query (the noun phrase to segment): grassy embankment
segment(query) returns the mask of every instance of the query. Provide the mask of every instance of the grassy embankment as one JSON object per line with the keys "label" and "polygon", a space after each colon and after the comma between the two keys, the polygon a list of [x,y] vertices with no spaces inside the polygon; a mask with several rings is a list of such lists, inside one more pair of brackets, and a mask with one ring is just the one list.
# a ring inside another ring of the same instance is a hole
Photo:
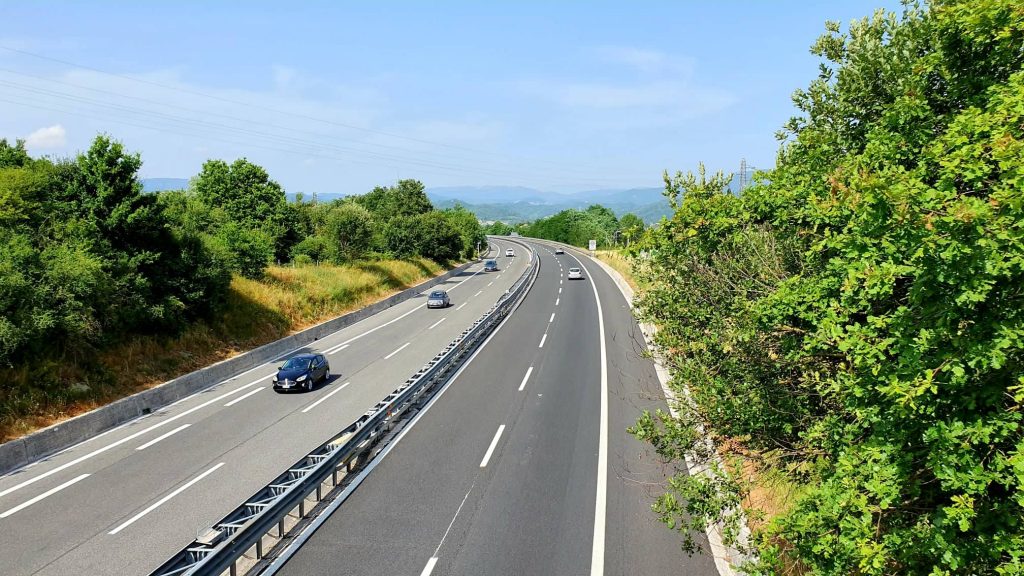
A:
{"label": "grassy embankment", "polygon": [[[270,267],[264,279],[256,281],[236,276],[232,282],[226,305],[216,319],[193,325],[177,336],[142,336],[111,346],[88,358],[67,357],[1,371],[6,383],[0,390],[0,442],[12,439],[195,370],[374,302],[440,273],[443,268],[429,260],[416,259],[408,261],[372,261],[339,266]],[[43,387],[29,385],[30,377],[38,374],[41,367],[56,373],[59,384]]]}
{"label": "grassy embankment", "polygon": [[[772,518],[786,511],[796,499],[800,492],[800,487],[789,482],[785,475],[765,464],[755,464],[765,460],[749,453],[735,439],[718,438],[718,445],[720,454],[729,466],[732,473],[742,479],[749,491],[743,506],[751,528],[759,527]],[[619,250],[599,250],[595,252],[596,257],[620,273],[634,291],[642,289],[635,276],[629,259]]]}

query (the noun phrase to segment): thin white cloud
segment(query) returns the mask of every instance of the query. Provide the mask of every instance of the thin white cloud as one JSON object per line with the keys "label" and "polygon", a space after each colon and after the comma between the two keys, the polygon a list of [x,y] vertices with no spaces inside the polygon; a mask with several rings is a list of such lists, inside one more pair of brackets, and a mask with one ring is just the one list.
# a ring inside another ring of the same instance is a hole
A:
{"label": "thin white cloud", "polygon": [[66,130],[62,125],[57,124],[52,126],[41,128],[28,135],[25,139],[27,148],[34,150],[49,150],[63,148],[66,144]]}
{"label": "thin white cloud", "polygon": [[724,110],[736,102],[737,98],[728,91],[709,87],[701,87],[678,81],[660,81],[626,84],[579,82],[550,82],[530,81],[519,84],[521,89],[531,95],[549,100],[564,107],[576,109],[609,110],[647,110],[653,112],[660,111],[676,119],[696,117]]}
{"label": "thin white cloud", "polygon": [[674,77],[691,77],[696,62],[693,58],[670,55],[662,51],[651,49],[628,46],[619,46],[607,45],[594,48],[590,51],[601,61],[609,64],[622,65],[648,75],[659,74]]}

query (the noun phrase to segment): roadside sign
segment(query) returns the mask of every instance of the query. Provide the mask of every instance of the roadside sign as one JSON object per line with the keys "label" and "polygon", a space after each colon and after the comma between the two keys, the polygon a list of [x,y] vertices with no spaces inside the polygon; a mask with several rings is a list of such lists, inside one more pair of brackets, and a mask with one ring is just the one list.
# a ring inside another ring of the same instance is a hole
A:
{"label": "roadside sign", "polygon": [[590,240],[589,241],[589,250],[591,251],[595,251],[597,246],[596,240],[592,239]]}

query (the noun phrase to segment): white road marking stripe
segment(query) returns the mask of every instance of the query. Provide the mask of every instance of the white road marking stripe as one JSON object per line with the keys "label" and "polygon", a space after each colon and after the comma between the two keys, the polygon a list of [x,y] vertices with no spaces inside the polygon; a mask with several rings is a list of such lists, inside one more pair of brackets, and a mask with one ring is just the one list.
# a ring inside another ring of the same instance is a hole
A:
{"label": "white road marking stripe", "polygon": [[230,407],[255,394],[264,389],[266,387],[259,387],[235,399],[224,404],[225,407]]}
{"label": "white road marking stripe", "polygon": [[224,465],[225,463],[221,462],[159,500],[141,512],[137,514],[108,533],[111,535],[115,535],[149,513],[212,473]]}
{"label": "white road marking stripe", "polygon": [[345,382],[336,389],[332,391],[310,405],[306,408],[301,411],[302,413],[306,413],[328,399],[335,394],[339,392],[347,386],[348,386],[350,382]]}
{"label": "white road marking stripe", "polygon": [[[594,531],[592,541],[591,576],[603,576],[604,571],[606,527],[608,463],[608,435],[609,401],[606,336],[604,323],[603,310],[595,282],[590,282],[594,295],[598,313],[600,349],[601,395],[598,464],[596,484]],[[589,278],[593,277],[585,265],[574,256]]]}
{"label": "white road marking stripe", "polygon": [[430,326],[429,325],[428,330],[430,330],[437,326],[438,325],[446,319],[446,317],[444,317],[442,318]]}
{"label": "white road marking stripe", "polygon": [[145,429],[82,456],[37,476],[0,492],[1,497],[66,469],[130,441],[151,431],[164,426],[210,405],[218,402],[240,391],[265,381],[266,376],[250,383],[235,389],[187,410],[181,413],[161,421]]}
{"label": "white road marking stripe", "polygon": [[326,355],[330,355],[349,347],[349,344],[342,344],[333,347],[323,352]]}
{"label": "white road marking stripe", "polygon": [[555,317],[555,313],[552,313],[550,319],[549,318],[549,323],[552,323]]}
{"label": "white road marking stripe", "polygon": [[0,514],[0,518],[5,518],[54,494],[91,475],[89,474],[83,474],[41,494],[31,499]]}
{"label": "white road marking stripe", "polygon": [[430,576],[438,560],[438,557],[431,557],[421,573],[421,576]]}
{"label": "white road marking stripe", "polygon": [[487,287],[489,287],[493,285],[494,284],[493,280],[492,282],[488,283]]}
{"label": "white road marking stripe", "polygon": [[556,298],[555,306],[558,306],[560,301],[560,298]]}
{"label": "white road marking stripe", "polygon": [[485,454],[483,459],[480,464],[480,468],[486,467],[502,435],[505,428],[504,424],[500,425]]}
{"label": "white road marking stripe", "polygon": [[559,282],[560,284],[560,286],[563,282],[563,281],[561,278]]}
{"label": "white road marking stripe", "polygon": [[411,344],[411,342],[407,342],[407,343],[403,345],[391,353],[384,357],[385,361],[391,358],[397,354],[402,350]]}
{"label": "white road marking stripe", "polygon": [[560,286],[558,293],[560,294],[562,293],[562,289]]}
{"label": "white road marking stripe", "polygon": [[191,424],[185,424],[160,436],[136,448],[137,452],[143,450],[189,427]]}
{"label": "white road marking stripe", "polygon": [[460,310],[467,305],[468,302],[466,302],[456,308],[456,311]]}
{"label": "white road marking stripe", "polygon": [[523,391],[528,380],[533,370],[533,366],[530,366],[525,374],[521,383],[517,391]]}
{"label": "white road marking stripe", "polygon": [[539,345],[539,348],[543,348],[545,341],[546,341],[547,333],[543,334],[543,335]]}
{"label": "white road marking stripe", "polygon": [[479,296],[482,292],[482,290],[478,291],[474,296],[475,298],[475,296]]}

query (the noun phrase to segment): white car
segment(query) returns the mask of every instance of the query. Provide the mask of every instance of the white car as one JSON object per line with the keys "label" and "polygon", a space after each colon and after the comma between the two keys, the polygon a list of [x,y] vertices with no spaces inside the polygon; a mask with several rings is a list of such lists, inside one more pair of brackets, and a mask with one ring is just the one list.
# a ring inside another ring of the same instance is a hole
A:
{"label": "white car", "polygon": [[556,248],[554,252],[555,255],[559,255],[564,254],[564,250],[561,248]]}
{"label": "white car", "polygon": [[508,257],[514,257],[515,253],[513,249],[507,249],[505,252],[505,256]]}
{"label": "white car", "polygon": [[574,267],[569,268],[568,277],[569,280],[578,279],[583,279],[583,275],[580,268]]}

